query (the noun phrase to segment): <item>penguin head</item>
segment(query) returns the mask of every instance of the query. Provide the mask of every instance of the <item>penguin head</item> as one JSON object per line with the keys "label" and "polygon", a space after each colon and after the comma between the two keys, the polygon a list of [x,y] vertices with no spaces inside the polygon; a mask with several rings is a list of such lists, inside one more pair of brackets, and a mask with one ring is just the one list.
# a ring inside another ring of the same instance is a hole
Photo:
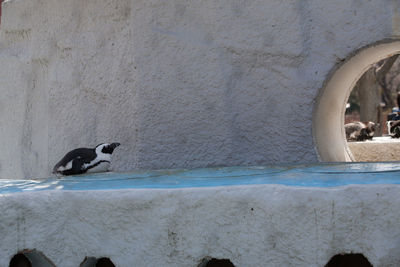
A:
{"label": "penguin head", "polygon": [[95,152],[100,152],[104,154],[112,154],[115,148],[119,146],[121,144],[117,142],[115,143],[110,143],[112,144],[107,143],[103,143],[96,146],[95,150],[97,151]]}

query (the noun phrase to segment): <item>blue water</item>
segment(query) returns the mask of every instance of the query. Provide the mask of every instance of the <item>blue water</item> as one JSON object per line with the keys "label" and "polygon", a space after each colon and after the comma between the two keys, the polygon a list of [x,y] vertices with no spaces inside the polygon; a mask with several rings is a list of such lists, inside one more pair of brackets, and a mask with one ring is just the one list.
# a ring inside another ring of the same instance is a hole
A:
{"label": "blue water", "polygon": [[138,188],[177,188],[223,186],[269,184],[275,184],[291,186],[314,187],[334,187],[353,184],[400,184],[400,163],[394,162],[392,163],[342,163],[287,166],[283,165],[254,167],[237,167],[209,168],[189,170],[175,170],[141,171],[126,173],[102,173],[73,176],[67,176],[59,178],[54,177],[45,179],[31,180],[14,180],[0,179],[0,194],[28,191],[55,190],[104,190]]}

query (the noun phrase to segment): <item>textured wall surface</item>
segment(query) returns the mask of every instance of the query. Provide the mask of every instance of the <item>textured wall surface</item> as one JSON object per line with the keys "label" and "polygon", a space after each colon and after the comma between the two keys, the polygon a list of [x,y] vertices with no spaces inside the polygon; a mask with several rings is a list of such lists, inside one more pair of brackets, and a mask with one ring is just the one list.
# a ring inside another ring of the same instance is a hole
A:
{"label": "textured wall surface", "polygon": [[[387,138],[374,138],[374,142],[349,142],[348,144],[351,151],[354,156],[356,161],[363,162],[389,161],[400,161],[400,140],[396,139]],[[373,154],[368,152],[373,151]]]}
{"label": "textured wall surface", "polygon": [[2,141],[0,159],[0,178],[44,177],[49,175],[52,167],[67,151],[77,147],[94,146],[100,142],[117,141],[123,144],[115,153],[112,169],[122,171],[139,168],[169,168],[240,165],[255,165],[271,163],[317,161],[311,130],[313,102],[330,70],[354,50],[399,32],[398,2],[389,0],[353,1],[284,1],[232,0],[214,1],[115,0],[57,1],[43,0],[21,1],[12,0],[4,3],[0,33],[0,136]]}
{"label": "textured wall surface", "polygon": [[221,187],[195,189],[124,190],[102,191],[50,191],[17,193],[1,196],[0,201],[0,232],[2,239],[0,243],[0,266],[8,266],[11,257],[23,249],[35,249],[41,252],[59,267],[77,267],[86,256],[109,257],[117,266],[126,267],[135,266],[196,267],[205,256],[230,259],[236,266],[292,266],[317,267],[324,266],[332,256],[342,253],[361,253],[375,266],[397,266],[400,261],[400,212],[400,187],[396,185],[347,186],[328,189],[318,188],[302,188],[268,185]]}

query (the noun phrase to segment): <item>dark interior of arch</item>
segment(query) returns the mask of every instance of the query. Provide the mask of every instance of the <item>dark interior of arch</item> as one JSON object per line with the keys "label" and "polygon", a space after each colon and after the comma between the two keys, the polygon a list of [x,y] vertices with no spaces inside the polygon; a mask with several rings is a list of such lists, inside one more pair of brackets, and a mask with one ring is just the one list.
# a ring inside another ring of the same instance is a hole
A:
{"label": "dark interior of arch", "polygon": [[14,255],[10,261],[9,267],[32,267],[32,265],[29,259],[22,253],[17,253],[19,254]]}
{"label": "dark interior of arch", "polygon": [[52,263],[50,259],[49,259],[41,252],[34,249],[26,249],[14,255],[11,259],[9,265],[9,267],[55,267],[54,263]]}
{"label": "dark interior of arch", "polygon": [[372,265],[364,255],[360,254],[338,254],[334,256],[330,259],[330,260],[325,267],[372,267]]}
{"label": "dark interior of arch", "polygon": [[212,259],[207,259],[203,260],[202,264],[199,265],[199,267],[235,267],[232,262],[228,259],[222,259],[210,258]]}
{"label": "dark interior of arch", "polygon": [[98,267],[115,267],[115,265],[113,263],[109,258],[103,257],[104,258],[99,258],[97,261],[95,266]]}
{"label": "dark interior of arch", "polygon": [[80,264],[80,267],[115,267],[114,263],[108,258],[106,257],[97,258],[95,257],[85,257],[84,261]]}

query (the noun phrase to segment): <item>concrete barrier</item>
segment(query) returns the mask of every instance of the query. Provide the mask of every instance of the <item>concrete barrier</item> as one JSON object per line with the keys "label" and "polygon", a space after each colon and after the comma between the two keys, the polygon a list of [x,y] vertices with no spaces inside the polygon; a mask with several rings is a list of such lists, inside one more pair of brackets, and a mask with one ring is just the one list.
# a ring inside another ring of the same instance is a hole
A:
{"label": "concrete barrier", "polygon": [[85,265],[103,257],[122,267],[138,266],[197,267],[207,258],[226,259],[238,267],[255,266],[325,266],[334,255],[346,253],[362,254],[374,266],[396,266],[400,261],[399,249],[400,227],[399,166],[390,163],[356,164],[347,164],[210,169],[183,171],[140,172],[121,174],[102,174],[29,181],[0,181],[0,232],[2,239],[0,243],[0,266],[8,266],[10,259],[20,251],[29,250],[40,251],[36,258],[47,258],[58,267],[76,267],[85,260]]}
{"label": "concrete barrier", "polygon": [[400,140],[398,139],[387,137],[374,137],[373,141],[359,142],[349,142],[348,145],[355,160],[361,162],[391,161],[400,161]]}

